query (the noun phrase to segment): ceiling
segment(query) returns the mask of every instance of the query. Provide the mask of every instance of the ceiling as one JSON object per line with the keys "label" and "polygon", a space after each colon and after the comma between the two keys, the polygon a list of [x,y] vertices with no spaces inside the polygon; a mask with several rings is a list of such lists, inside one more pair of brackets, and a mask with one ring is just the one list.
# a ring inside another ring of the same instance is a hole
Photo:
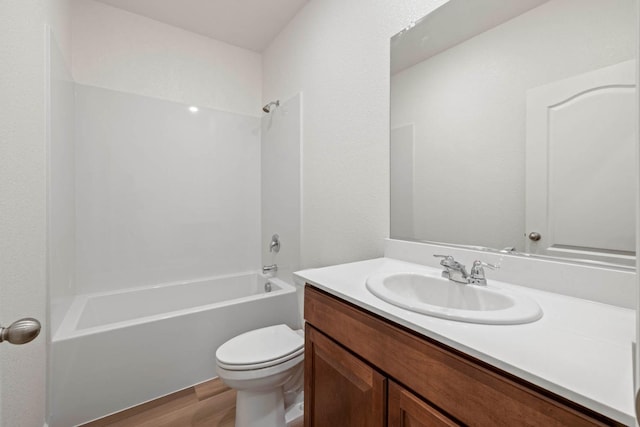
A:
{"label": "ceiling", "polygon": [[295,15],[309,0],[152,0],[97,0],[121,9],[221,41],[257,52],[262,52],[276,36]]}
{"label": "ceiling", "polygon": [[457,0],[448,2],[398,34],[393,37],[391,43],[391,75],[395,74],[427,59],[443,51],[547,2],[548,0]]}

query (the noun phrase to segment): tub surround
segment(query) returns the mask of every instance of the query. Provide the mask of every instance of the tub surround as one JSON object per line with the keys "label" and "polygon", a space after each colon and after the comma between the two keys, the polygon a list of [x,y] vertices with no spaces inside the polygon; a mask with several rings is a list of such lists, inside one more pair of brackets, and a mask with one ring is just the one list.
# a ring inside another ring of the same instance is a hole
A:
{"label": "tub surround", "polygon": [[77,295],[190,279],[252,271],[260,265],[260,120],[255,117],[200,107],[197,112],[191,112],[186,104],[90,86],[76,84],[76,173],[75,177],[76,247],[75,290]]}
{"label": "tub surround", "polygon": [[[633,310],[525,287],[493,282],[501,287],[531,297],[539,303],[544,313],[543,318],[533,323],[521,325],[482,325],[446,320],[414,313],[387,303],[371,294],[365,287],[365,280],[371,274],[379,272],[434,272],[433,268],[390,258],[378,258],[370,260],[298,272],[296,276],[300,283],[307,283],[328,293],[479,360],[619,422],[629,425],[634,425],[632,344],[635,339],[635,314]],[[488,280],[492,282],[491,271]]]}

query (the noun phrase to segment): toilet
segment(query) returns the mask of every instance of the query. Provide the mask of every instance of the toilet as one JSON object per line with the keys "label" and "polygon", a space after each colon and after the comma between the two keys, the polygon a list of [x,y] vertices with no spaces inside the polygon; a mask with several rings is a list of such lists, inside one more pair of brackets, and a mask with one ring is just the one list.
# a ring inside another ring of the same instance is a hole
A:
{"label": "toilet", "polygon": [[294,330],[285,324],[280,324],[250,331],[234,337],[220,346],[216,352],[216,366],[219,377],[230,387],[237,391],[236,404],[236,427],[293,427],[302,426],[302,401],[304,346],[304,334],[302,330]]}

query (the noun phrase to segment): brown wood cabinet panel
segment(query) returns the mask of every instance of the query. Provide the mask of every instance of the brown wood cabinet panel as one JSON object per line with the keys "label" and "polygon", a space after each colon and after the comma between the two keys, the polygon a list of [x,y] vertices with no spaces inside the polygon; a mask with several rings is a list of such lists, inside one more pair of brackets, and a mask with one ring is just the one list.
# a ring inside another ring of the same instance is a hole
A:
{"label": "brown wood cabinet panel", "polygon": [[461,426],[436,409],[393,381],[389,381],[388,388],[388,427],[457,427]]}
{"label": "brown wood cabinet panel", "polygon": [[553,394],[475,359],[345,302],[308,285],[305,292],[305,319],[312,325],[390,377],[414,391],[423,399],[430,402],[466,425],[475,426],[575,426],[622,425],[602,415]]}
{"label": "brown wood cabinet panel", "polygon": [[384,427],[386,418],[386,378],[374,369],[322,334],[307,325],[305,333],[305,427]]}

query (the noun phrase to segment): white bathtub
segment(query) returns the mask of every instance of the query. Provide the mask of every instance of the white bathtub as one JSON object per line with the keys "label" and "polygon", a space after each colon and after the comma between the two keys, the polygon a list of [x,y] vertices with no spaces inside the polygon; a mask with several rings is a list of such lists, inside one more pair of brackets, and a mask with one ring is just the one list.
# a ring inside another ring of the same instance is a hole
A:
{"label": "white bathtub", "polygon": [[279,279],[268,279],[272,288],[271,292],[265,292],[266,277],[252,273],[232,276],[219,277],[186,283],[175,283],[123,291],[78,296],[74,300],[52,339],[50,385],[50,427],[67,427],[93,420],[215,377],[215,352],[219,345],[237,334],[260,327],[281,323],[300,328],[295,288]]}

